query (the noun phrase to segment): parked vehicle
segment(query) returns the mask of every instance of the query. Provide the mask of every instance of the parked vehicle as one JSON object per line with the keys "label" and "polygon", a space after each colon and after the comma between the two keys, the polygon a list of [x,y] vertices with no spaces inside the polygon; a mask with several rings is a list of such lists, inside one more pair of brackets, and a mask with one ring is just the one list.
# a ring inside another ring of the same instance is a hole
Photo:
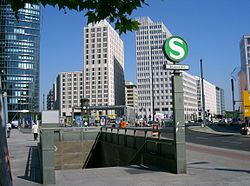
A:
{"label": "parked vehicle", "polygon": [[229,124],[232,125],[238,125],[243,123],[241,121],[240,118],[233,118]]}
{"label": "parked vehicle", "polygon": [[12,128],[18,128],[19,124],[18,120],[13,121],[11,122]]}
{"label": "parked vehicle", "polygon": [[151,126],[153,122],[152,121],[148,121],[146,124],[146,127],[151,127]]}
{"label": "parked vehicle", "polygon": [[243,127],[242,127],[240,131],[241,134],[244,135],[250,135],[250,127],[245,127],[247,126]]}

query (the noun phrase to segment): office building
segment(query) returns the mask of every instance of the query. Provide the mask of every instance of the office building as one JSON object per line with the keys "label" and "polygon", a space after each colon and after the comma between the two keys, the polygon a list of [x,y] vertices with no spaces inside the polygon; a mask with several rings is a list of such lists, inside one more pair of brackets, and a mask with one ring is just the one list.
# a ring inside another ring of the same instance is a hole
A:
{"label": "office building", "polygon": [[25,8],[19,11],[18,16],[20,20],[17,21],[11,8],[9,4],[8,6],[6,0],[0,0],[0,7],[1,32],[0,37],[0,75],[2,82],[2,88],[4,92],[7,92],[9,120],[19,119],[21,115],[40,111],[39,110],[39,92],[40,74],[39,70],[40,48],[40,6],[36,5],[25,4]]}
{"label": "office building", "polygon": [[83,99],[83,73],[81,72],[62,72],[57,76],[56,83],[56,92],[55,97],[56,95],[56,100],[54,104],[54,109],[59,110],[60,117],[61,116],[71,118],[72,116],[72,109],[75,107],[80,107],[80,101],[82,97]]}
{"label": "office building", "polygon": [[[205,111],[206,117],[210,117],[210,118],[215,115],[216,115],[217,111],[216,94],[216,86],[209,82],[205,80],[203,80],[204,87],[205,105]],[[203,109],[202,102],[202,93],[201,78],[197,76],[196,75],[197,83],[197,90],[198,106],[198,110],[199,112],[197,117],[202,119],[202,107]]]}
{"label": "office building", "polygon": [[55,103],[57,99],[56,95],[57,96],[56,90],[57,92],[56,87],[56,83],[54,83],[53,86],[53,88],[49,90],[49,93],[47,95],[47,110],[54,110],[55,108]]}
{"label": "office building", "polygon": [[136,20],[140,22],[139,28],[136,32],[136,54],[137,76],[138,100],[139,117],[142,118],[152,119],[153,113],[153,106],[155,113],[163,113],[165,117],[169,118],[173,115],[172,102],[172,93],[171,76],[171,72],[163,69],[163,64],[168,62],[167,61],[162,51],[163,42],[172,35],[162,22],[154,22],[148,17],[141,17]]}
{"label": "office building", "polygon": [[137,114],[138,108],[138,101],[137,86],[130,81],[125,81],[125,96],[126,106],[133,107],[135,110]]}
{"label": "office building", "polygon": [[216,114],[219,115],[225,115],[225,103],[224,90],[222,88],[216,87],[216,109],[217,107],[216,112]]}
{"label": "office building", "polygon": [[[84,98],[89,99],[90,106],[100,106],[125,105],[125,91],[124,68],[124,45],[119,35],[111,26],[106,20],[104,20],[97,23],[91,23],[84,27]],[[97,114],[114,114],[114,111],[109,110],[99,110]]]}
{"label": "office building", "polygon": [[[239,92],[239,100],[243,100],[243,91],[246,90],[250,90],[250,35],[244,35],[241,40],[240,43],[240,51],[241,63],[240,70],[238,74]],[[243,112],[243,105],[242,103],[244,102],[241,102],[241,112]]]}
{"label": "office building", "polygon": [[198,106],[197,87],[197,81],[196,77],[186,72],[183,72],[183,88],[184,110],[184,117],[185,121],[196,121],[198,118]]}
{"label": "office building", "polygon": [[[240,77],[239,78],[240,87],[240,91],[247,90],[249,90],[250,88],[250,54],[250,35],[244,35],[241,40],[240,44],[240,48],[241,64],[241,69],[239,73]],[[242,95],[242,92],[241,93]]]}
{"label": "office building", "polygon": [[50,89],[48,94],[47,95],[47,110],[55,110],[53,109],[54,107],[53,108],[54,102],[54,94],[53,89]]}

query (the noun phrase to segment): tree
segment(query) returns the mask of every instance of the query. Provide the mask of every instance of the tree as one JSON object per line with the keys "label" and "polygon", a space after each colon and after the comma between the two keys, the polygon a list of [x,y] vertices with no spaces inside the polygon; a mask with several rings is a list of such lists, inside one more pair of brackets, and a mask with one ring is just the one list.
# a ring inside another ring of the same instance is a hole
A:
{"label": "tree", "polygon": [[69,10],[74,10],[78,12],[86,12],[84,16],[86,16],[88,20],[88,23],[97,22],[104,19],[108,19],[111,23],[115,23],[115,29],[119,31],[119,33],[126,33],[126,31],[138,30],[139,23],[131,18],[132,12],[138,8],[142,7],[143,4],[148,5],[144,0],[6,0],[11,6],[17,18],[18,10],[24,8],[25,3],[36,4],[41,4],[44,6],[49,5],[54,7],[58,7],[59,11],[63,9],[65,13]]}

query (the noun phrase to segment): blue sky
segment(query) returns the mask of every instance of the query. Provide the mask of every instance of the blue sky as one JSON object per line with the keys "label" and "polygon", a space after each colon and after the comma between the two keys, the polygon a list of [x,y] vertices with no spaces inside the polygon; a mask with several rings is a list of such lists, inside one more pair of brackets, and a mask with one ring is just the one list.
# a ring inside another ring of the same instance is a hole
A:
{"label": "blue sky", "polygon": [[[147,0],[148,5],[135,11],[132,17],[148,16],[154,21],[162,21],[173,35],[178,35],[184,38],[189,46],[189,55],[182,63],[189,64],[190,68],[189,73],[193,75],[200,75],[199,59],[203,58],[203,68],[204,78],[210,82],[224,89],[226,106],[226,110],[232,110],[230,75],[233,70],[240,67],[240,57],[239,42],[244,34],[250,34],[250,26],[249,22],[250,14],[250,0],[244,0],[185,0]],[[83,70],[83,28],[86,24],[87,20],[84,16],[85,12],[79,13],[72,11],[67,11],[67,15],[55,8],[47,7],[42,10],[40,66],[41,70],[41,103],[43,94],[47,94],[59,72],[78,71]],[[129,32],[120,36],[124,42],[125,50],[125,79],[130,80],[136,83],[135,32]],[[238,99],[237,82],[236,82],[236,100]],[[234,73],[235,78],[238,75]]]}

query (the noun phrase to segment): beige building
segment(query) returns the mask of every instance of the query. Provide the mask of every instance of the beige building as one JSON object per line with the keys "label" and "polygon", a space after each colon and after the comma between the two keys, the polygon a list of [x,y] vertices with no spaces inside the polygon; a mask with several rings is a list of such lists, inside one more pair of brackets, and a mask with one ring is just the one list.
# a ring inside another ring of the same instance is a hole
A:
{"label": "beige building", "polygon": [[72,113],[72,108],[75,107],[80,106],[80,99],[83,98],[83,73],[81,72],[62,72],[57,76],[56,83],[56,101],[55,106],[54,108],[60,111],[60,116],[62,116],[71,117]]}
{"label": "beige building", "polygon": [[133,107],[136,111],[137,114],[138,106],[138,101],[137,86],[130,81],[125,81],[125,98],[126,106]]}
{"label": "beige building", "polygon": [[[124,45],[119,35],[111,26],[105,19],[95,24],[91,23],[84,27],[84,93],[84,97],[89,99],[90,106],[98,106],[121,105],[125,105],[125,91],[124,68]],[[105,111],[99,111],[99,114],[111,114],[114,112],[105,113]]]}
{"label": "beige building", "polygon": [[[204,88],[205,104],[205,112],[210,114],[212,116],[217,114],[217,109],[216,86],[213,84],[205,80],[203,80],[204,84]],[[199,118],[202,118],[202,101],[201,82],[201,78],[197,76],[196,75],[197,81],[197,92],[198,100]]]}
{"label": "beige building", "polygon": [[197,87],[197,81],[196,77],[186,72],[183,72],[183,88],[184,110],[184,115],[185,121],[193,121],[197,120],[198,114],[198,106]]}

